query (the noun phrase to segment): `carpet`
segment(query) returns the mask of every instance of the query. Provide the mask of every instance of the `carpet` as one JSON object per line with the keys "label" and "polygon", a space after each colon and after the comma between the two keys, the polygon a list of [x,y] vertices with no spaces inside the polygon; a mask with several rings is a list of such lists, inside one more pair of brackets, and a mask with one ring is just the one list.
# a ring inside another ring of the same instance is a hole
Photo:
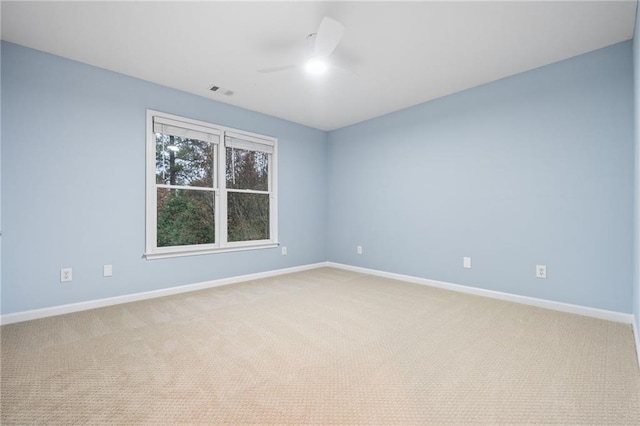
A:
{"label": "carpet", "polygon": [[637,365],[632,330],[628,325],[330,268],[319,269],[155,299],[1,326],[1,421],[3,425],[30,424],[446,424],[640,424],[640,372]]}

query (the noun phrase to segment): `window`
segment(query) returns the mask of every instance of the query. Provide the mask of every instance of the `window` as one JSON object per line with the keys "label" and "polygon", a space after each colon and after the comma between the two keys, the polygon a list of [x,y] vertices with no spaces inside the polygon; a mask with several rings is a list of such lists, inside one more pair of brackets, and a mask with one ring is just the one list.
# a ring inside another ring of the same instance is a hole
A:
{"label": "window", "polygon": [[276,139],[154,111],[147,111],[147,169],[146,258],[156,258],[224,251],[271,247],[277,246]]}

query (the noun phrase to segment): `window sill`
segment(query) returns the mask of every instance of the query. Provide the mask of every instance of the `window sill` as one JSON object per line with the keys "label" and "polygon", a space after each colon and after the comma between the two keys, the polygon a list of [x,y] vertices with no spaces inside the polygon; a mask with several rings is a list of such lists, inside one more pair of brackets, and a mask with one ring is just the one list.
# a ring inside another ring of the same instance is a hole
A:
{"label": "window sill", "polygon": [[150,260],[179,257],[202,255],[220,253],[242,251],[275,248],[279,246],[279,243],[266,243],[266,244],[239,246],[232,246],[221,248],[195,249],[191,250],[184,250],[167,252],[153,253],[145,253],[143,257]]}

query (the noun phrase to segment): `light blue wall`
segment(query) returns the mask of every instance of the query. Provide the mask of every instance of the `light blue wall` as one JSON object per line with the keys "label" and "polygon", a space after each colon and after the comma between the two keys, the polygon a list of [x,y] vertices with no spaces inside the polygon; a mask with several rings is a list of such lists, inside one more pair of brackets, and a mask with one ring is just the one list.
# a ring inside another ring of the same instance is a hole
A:
{"label": "light blue wall", "polygon": [[[634,208],[634,253],[633,257],[634,273],[633,285],[634,289],[634,309],[636,332],[640,331],[640,193],[640,91],[640,30],[637,25],[640,25],[640,5],[636,10],[636,24],[633,42],[633,80],[634,94],[635,152],[635,174],[634,197],[635,201]],[[636,335],[636,342],[640,343],[639,336]],[[638,356],[640,361],[640,346]]]}
{"label": "light blue wall", "polygon": [[[632,44],[626,42],[336,131],[327,133],[7,43],[2,43],[2,160],[2,314],[150,290],[328,260],[354,265],[623,312],[638,311],[638,279],[632,299],[633,243],[633,201],[634,169]],[[144,248],[144,123],[146,107],[278,137],[280,141],[280,240],[290,249],[287,257],[275,249],[149,261],[141,259]],[[59,284],[59,268],[74,267],[74,282]],[[535,263],[548,264],[549,278],[543,281],[533,277]],[[102,278],[102,264],[114,264],[114,277]],[[461,268],[462,255],[474,258],[471,271]],[[364,245],[364,255],[355,255],[356,244]]]}
{"label": "light blue wall", "polygon": [[[331,261],[522,295],[628,313],[632,312],[633,178],[633,114],[631,42],[626,42],[504,79],[329,133],[328,220],[328,257]],[[548,280],[535,279],[535,264],[547,264]],[[472,256],[473,269],[462,269],[462,256]],[[364,255],[355,254],[358,243],[364,247]]]}
{"label": "light blue wall", "polygon": [[[319,262],[326,260],[324,233],[326,226],[326,133],[285,121],[8,43],[2,43],[2,214],[4,227],[2,269],[2,314],[205,281],[214,279]],[[147,108],[168,112],[279,138],[279,238],[290,254],[281,257],[279,248],[149,261],[142,259],[145,239],[145,112]],[[59,283],[60,267],[73,267],[73,283]],[[102,264],[113,264],[114,277],[102,278]]]}

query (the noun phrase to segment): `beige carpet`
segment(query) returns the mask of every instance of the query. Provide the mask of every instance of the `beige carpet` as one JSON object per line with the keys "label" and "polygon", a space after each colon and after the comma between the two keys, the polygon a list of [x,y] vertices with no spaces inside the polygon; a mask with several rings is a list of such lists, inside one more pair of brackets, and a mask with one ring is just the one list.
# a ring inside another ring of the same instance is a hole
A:
{"label": "beige carpet", "polygon": [[640,374],[636,361],[631,326],[327,268],[305,272],[163,298],[10,325],[1,327],[1,424],[344,424],[640,424]]}

